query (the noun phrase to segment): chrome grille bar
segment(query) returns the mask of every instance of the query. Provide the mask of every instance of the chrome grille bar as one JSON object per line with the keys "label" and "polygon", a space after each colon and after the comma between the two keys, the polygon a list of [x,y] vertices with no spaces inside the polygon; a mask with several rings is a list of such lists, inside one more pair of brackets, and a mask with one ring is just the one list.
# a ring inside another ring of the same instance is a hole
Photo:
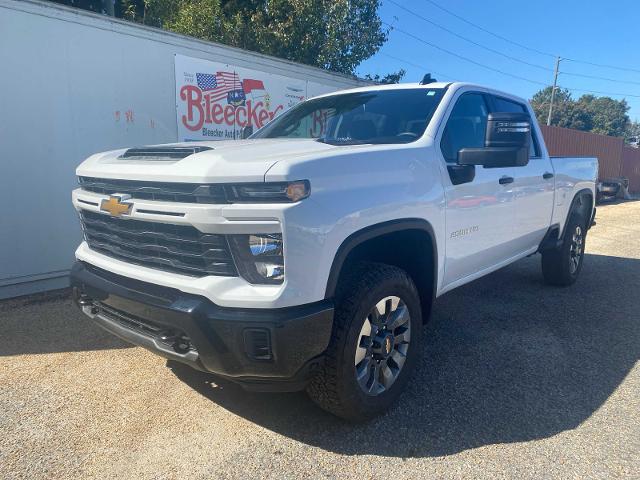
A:
{"label": "chrome grille bar", "polygon": [[229,203],[223,185],[207,184],[154,182],[113,179],[108,179],[79,176],[78,181],[81,188],[86,191],[109,195],[117,193],[130,195],[135,199],[190,203],[223,204]]}
{"label": "chrome grille bar", "polygon": [[86,241],[91,249],[109,256],[142,266],[194,276],[218,275],[223,276],[238,276],[225,235],[202,233],[192,226],[167,224],[131,219],[116,218],[82,209],[80,215]]}

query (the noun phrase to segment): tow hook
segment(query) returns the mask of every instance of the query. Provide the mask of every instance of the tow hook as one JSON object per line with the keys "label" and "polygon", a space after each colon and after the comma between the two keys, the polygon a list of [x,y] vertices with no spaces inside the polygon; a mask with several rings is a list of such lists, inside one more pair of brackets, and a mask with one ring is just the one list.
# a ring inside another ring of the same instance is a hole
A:
{"label": "tow hook", "polygon": [[183,334],[174,332],[166,332],[161,334],[159,338],[163,343],[171,345],[171,346],[176,353],[183,354],[187,353],[191,349],[192,345],[189,338]]}
{"label": "tow hook", "polygon": [[93,299],[87,295],[82,293],[76,288],[73,289],[73,298],[76,303],[83,311],[85,307],[89,307],[91,315],[95,315],[99,313],[99,309],[95,305]]}

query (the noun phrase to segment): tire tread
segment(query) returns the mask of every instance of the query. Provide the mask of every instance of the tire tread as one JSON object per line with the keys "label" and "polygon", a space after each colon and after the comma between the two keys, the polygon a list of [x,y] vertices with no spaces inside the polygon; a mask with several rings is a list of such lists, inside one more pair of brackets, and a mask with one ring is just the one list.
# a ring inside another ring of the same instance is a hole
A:
{"label": "tire tread", "polygon": [[[399,281],[406,284],[418,296],[415,286],[406,272],[394,266],[379,263],[367,262],[362,262],[355,265],[339,283],[336,293],[336,307],[331,338],[325,356],[324,364],[320,371],[311,381],[307,387],[307,392],[311,399],[323,409],[335,415],[348,420],[362,421],[372,417],[367,412],[357,411],[350,399],[341,398],[339,390],[340,372],[340,364],[339,355],[349,331],[352,327],[353,316],[359,308],[364,294],[374,285],[388,281]],[[417,321],[415,328],[421,328],[421,321]]]}

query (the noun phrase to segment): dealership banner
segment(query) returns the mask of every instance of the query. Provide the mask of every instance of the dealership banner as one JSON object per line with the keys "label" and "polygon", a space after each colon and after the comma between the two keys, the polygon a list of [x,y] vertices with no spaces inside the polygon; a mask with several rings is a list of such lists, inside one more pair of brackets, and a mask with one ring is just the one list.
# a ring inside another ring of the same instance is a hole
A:
{"label": "dealership banner", "polygon": [[[179,55],[175,55],[176,98],[178,133],[178,141],[239,139],[244,126],[252,126],[255,131],[289,108],[307,98],[307,81],[216,62]],[[314,85],[314,95],[331,90]]]}

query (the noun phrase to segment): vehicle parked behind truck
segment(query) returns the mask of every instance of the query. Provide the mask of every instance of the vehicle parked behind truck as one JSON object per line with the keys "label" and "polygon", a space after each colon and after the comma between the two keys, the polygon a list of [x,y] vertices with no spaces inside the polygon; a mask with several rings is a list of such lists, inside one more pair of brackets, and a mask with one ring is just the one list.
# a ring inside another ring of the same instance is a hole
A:
{"label": "vehicle parked behind truck", "polygon": [[585,239],[595,215],[596,158],[550,158],[529,103],[513,95],[469,83],[431,83],[358,88],[318,97],[297,105],[243,141],[178,144],[120,150],[93,155],[77,168],[80,186],[72,193],[85,233],[71,277],[77,303],[97,324],[127,340],[175,361],[230,379],[251,390],[305,390],[319,406],[345,419],[364,420],[384,411],[398,398],[416,367],[422,348],[423,323],[429,318],[434,298],[526,256],[541,253],[543,278],[551,285],[568,286],[575,282],[583,266]]}

